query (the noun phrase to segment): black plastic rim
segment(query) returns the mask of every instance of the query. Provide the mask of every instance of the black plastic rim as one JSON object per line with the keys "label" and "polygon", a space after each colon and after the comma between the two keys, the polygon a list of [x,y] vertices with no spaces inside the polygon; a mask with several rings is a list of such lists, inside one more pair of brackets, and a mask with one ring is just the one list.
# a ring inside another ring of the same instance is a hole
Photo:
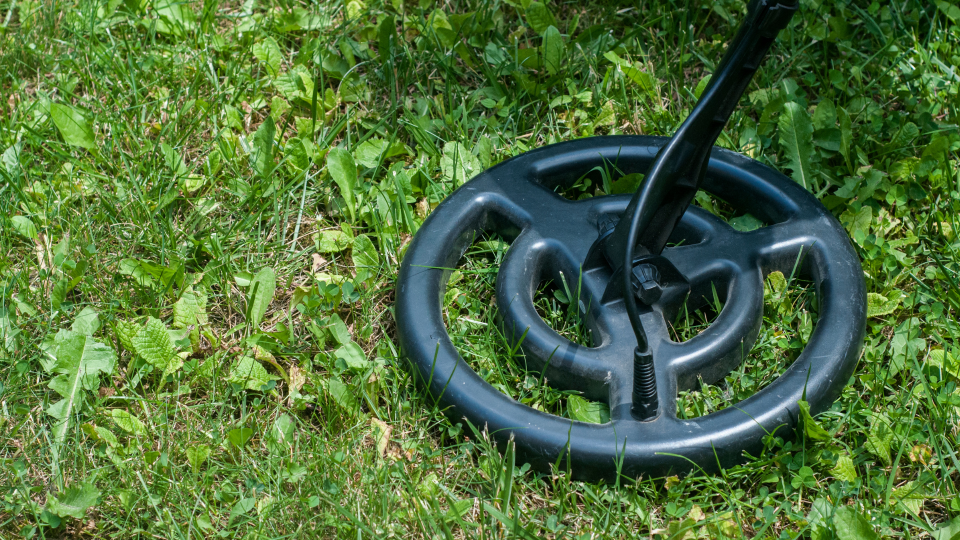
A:
{"label": "black plastic rim", "polygon": [[[454,420],[465,419],[490,433],[501,446],[513,438],[518,456],[543,472],[559,460],[581,479],[613,478],[618,470],[625,476],[680,474],[698,468],[710,471],[744,461],[746,453],[757,456],[767,433],[790,437],[800,412],[797,402],[805,398],[814,413],[828,409],[853,374],[862,347],[866,318],[866,294],[861,265],[843,228],[816,198],[784,175],[742,155],[714,147],[702,189],[765,222],[768,226],[743,234],[700,208],[689,207],[670,240],[681,245],[665,249],[662,254],[687,280],[693,299],[715,283],[726,304],[717,318],[703,333],[683,343],[670,341],[667,324],[685,300],[667,289],[662,299],[643,309],[641,320],[653,351],[659,400],[659,416],[643,423],[632,418],[633,350],[637,344],[621,299],[609,294],[610,270],[603,265],[589,265],[589,250],[598,237],[598,221],[623,213],[630,196],[603,196],[573,202],[556,194],[596,167],[613,164],[625,172],[644,172],[669,138],[641,136],[610,136],[576,140],[539,148],[506,161],[478,175],[444,200],[423,224],[404,256],[398,278],[396,312],[401,347],[420,381]],[[543,369],[551,386],[579,390],[610,405],[611,421],[605,424],[584,423],[541,412],[517,402],[489,385],[462,359],[448,336],[441,309],[447,279],[467,248],[486,231],[512,241],[497,277],[497,304],[505,333],[520,342],[529,365]],[[698,377],[713,383],[728,374],[751,350],[763,319],[763,276],[778,270],[789,277],[799,259],[801,272],[816,285],[820,317],[806,347],[785,373],[751,398],[697,419],[679,420],[676,414],[678,391],[695,387]],[[581,302],[597,347],[578,346],[550,329],[533,308],[533,295],[541,281],[559,278],[559,273],[582,280]]]}

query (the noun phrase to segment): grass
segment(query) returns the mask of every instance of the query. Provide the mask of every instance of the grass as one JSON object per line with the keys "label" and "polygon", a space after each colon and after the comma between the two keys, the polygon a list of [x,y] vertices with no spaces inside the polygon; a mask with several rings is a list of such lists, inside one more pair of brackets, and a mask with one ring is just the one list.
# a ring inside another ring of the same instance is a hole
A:
{"label": "grass", "polygon": [[[0,0],[0,431],[0,538],[75,538],[546,537],[550,538],[695,537],[831,538],[952,537],[960,528],[960,390],[959,136],[960,12],[951,2],[803,2],[717,143],[785,171],[805,184],[846,225],[863,263],[871,305],[864,355],[840,399],[795,437],[773,438],[766,453],[718,474],[593,484],[572,481],[564,471],[540,475],[494,449],[482,433],[445,419],[398,359],[391,309],[397,266],[412,233],[436,204],[476,171],[534,147],[584,136],[620,133],[671,134],[686,115],[745,9],[738,1],[617,3],[393,0],[221,2]],[[504,391],[561,415],[572,398],[527,375],[497,336],[490,301],[498,246],[486,244],[448,288],[448,325]],[[683,395],[684,413],[695,417],[736,402],[769,382],[794,358],[815,318],[814,301],[802,289],[770,287],[764,329],[748,361],[724,381]],[[552,287],[538,305],[548,321],[575,337],[579,327]],[[677,337],[694,335],[710,310],[675,321]],[[723,204],[703,194],[696,204],[722,215]],[[579,185],[581,197],[616,189],[611,185]]]}

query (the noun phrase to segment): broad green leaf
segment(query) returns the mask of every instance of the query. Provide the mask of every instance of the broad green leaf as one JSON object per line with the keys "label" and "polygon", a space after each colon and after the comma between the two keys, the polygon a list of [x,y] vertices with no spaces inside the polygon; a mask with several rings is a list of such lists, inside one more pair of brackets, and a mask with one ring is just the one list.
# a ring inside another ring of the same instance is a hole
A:
{"label": "broad green leaf", "polygon": [[159,17],[157,21],[157,30],[162,33],[173,36],[179,37],[183,37],[196,28],[196,16],[188,3],[181,0],[156,0],[155,8],[156,12]]}
{"label": "broad green leaf", "polygon": [[784,105],[778,121],[779,135],[779,140],[787,159],[786,167],[792,170],[791,177],[809,191],[815,191],[817,187],[814,168],[813,127],[807,111],[797,103],[789,102]]}
{"label": "broad green leaf", "polygon": [[868,205],[864,205],[858,213],[853,213],[849,210],[845,211],[840,217],[841,223],[846,226],[848,232],[852,235],[857,231],[861,231],[867,235],[873,222],[873,209]]}
{"label": "broad green leaf", "polygon": [[0,360],[6,360],[4,352],[11,353],[16,347],[18,342],[16,338],[20,331],[16,324],[15,319],[11,314],[10,309],[5,306],[0,306]]}
{"label": "broad green leaf", "polygon": [[336,229],[321,231],[315,235],[317,251],[321,253],[335,253],[340,252],[348,248],[352,242],[352,238],[341,230]]}
{"label": "broad green leaf", "polygon": [[331,377],[327,382],[327,390],[330,395],[337,404],[348,411],[353,412],[359,410],[359,403],[347,385],[335,377]]}
{"label": "broad green leaf", "polygon": [[339,345],[344,345],[351,342],[352,338],[346,325],[338,314],[334,313],[330,318],[329,323],[329,328],[332,335]]}
{"label": "broad green leaf", "polygon": [[336,358],[342,360],[346,364],[347,368],[356,372],[363,372],[369,366],[369,362],[360,346],[354,342],[350,341],[339,348],[335,353]]}
{"label": "broad green leaf", "polygon": [[96,149],[95,137],[91,122],[78,110],[68,105],[60,104],[50,104],[50,116],[67,144],[84,148],[91,151]]}
{"label": "broad green leaf", "polygon": [[585,398],[575,395],[570,395],[567,399],[567,408],[569,416],[573,419],[578,421],[601,424],[609,421],[609,410],[606,404],[587,400]]}
{"label": "broad green leaf", "polygon": [[901,301],[901,297],[898,291],[894,291],[895,296],[889,299],[881,294],[875,293],[867,293],[867,317],[873,317],[887,315],[893,313],[899,305]]}
{"label": "broad green leaf", "polygon": [[810,413],[810,408],[808,402],[804,401],[799,401],[798,404],[800,410],[800,414],[806,435],[809,439],[818,440],[828,440],[832,438],[829,432],[828,432],[817,423]]}
{"label": "broad green leaf", "polygon": [[[622,58],[611,50],[603,55],[608,60],[618,66],[623,73],[643,90],[649,94],[655,94],[656,86],[654,79],[650,75],[634,66],[628,61]],[[701,81],[705,86],[707,85]]]}
{"label": "broad green leaf", "polygon": [[294,419],[289,414],[282,414],[276,419],[267,435],[266,440],[267,446],[269,451],[274,454],[281,454],[289,449],[293,442],[293,435],[296,424]]}
{"label": "broad green leaf", "polygon": [[131,258],[121,259],[119,266],[119,271],[121,275],[126,275],[131,277],[136,281],[138,285],[148,288],[155,288],[156,284],[150,271],[148,263]]}
{"label": "broad green leaf", "polygon": [[87,423],[82,425],[81,426],[81,430],[90,437],[96,441],[105,443],[112,448],[115,448],[119,443],[115,435],[107,429]]}
{"label": "broad green leaf", "polygon": [[362,166],[368,168],[376,167],[383,160],[389,157],[390,144],[389,141],[375,137],[365,141],[359,145],[354,153],[357,163]]}
{"label": "broad green leaf", "polygon": [[269,267],[265,267],[256,274],[251,282],[249,290],[250,298],[249,296],[248,314],[250,318],[250,323],[253,327],[258,328],[266,313],[269,305],[272,301],[275,293],[276,283],[276,277],[273,269]]}
{"label": "broad green leaf", "polygon": [[910,147],[920,134],[919,129],[913,122],[907,122],[895,133],[890,142],[880,148],[880,153],[885,153],[905,148]]}
{"label": "broad green leaf", "polygon": [[729,221],[729,224],[736,230],[742,232],[749,232],[760,228],[764,226],[763,222],[750,214],[745,214],[745,215],[734,218]]}
{"label": "broad green leaf", "polygon": [[913,514],[919,514],[924,501],[927,497],[926,489],[921,485],[914,481],[910,481],[892,491],[889,503],[892,505],[900,505]]}
{"label": "broad green leaf", "polygon": [[833,523],[839,540],[880,540],[879,536],[873,529],[870,524],[854,507],[848,506],[841,506],[835,510],[834,514]]}
{"label": "broad green leaf", "polygon": [[260,177],[266,179],[273,173],[274,165],[276,127],[273,118],[268,115],[264,120],[253,136],[253,150],[249,157],[251,167]]}
{"label": "broad green leaf", "polygon": [[200,468],[203,464],[211,455],[211,448],[205,444],[200,444],[191,446],[186,449],[185,453],[188,460],[194,473],[198,473]]}
{"label": "broad green leaf", "polygon": [[36,241],[39,237],[37,229],[32,220],[24,216],[13,216],[11,219],[13,226],[13,230],[25,237],[31,240]]}
{"label": "broad green leaf", "polygon": [[291,172],[298,172],[306,170],[310,166],[311,154],[307,149],[306,144],[312,144],[297,137],[295,137],[288,140],[284,146],[284,157],[287,165]]}
{"label": "broad green leaf", "polygon": [[597,127],[602,126],[613,126],[617,122],[612,100],[608,100],[602,105],[597,117],[593,120],[593,125]]}
{"label": "broad green leaf", "polygon": [[72,323],[71,330],[81,335],[92,336],[101,326],[98,313],[94,308],[87,306],[76,316],[74,322]]}
{"label": "broad green leaf", "polygon": [[812,124],[816,130],[835,128],[837,123],[837,110],[834,103],[831,99],[827,98],[819,102],[815,109],[812,120]]}
{"label": "broad green leaf", "polygon": [[100,374],[109,375],[113,373],[116,362],[116,355],[112,349],[88,336],[64,330],[56,347],[55,360],[52,371],[57,374],[50,382],[48,386],[64,398],[47,408],[47,413],[59,420],[54,429],[54,440],[60,442],[65,438],[71,419],[79,411],[83,397],[83,392],[97,389]]}
{"label": "broad green leaf", "polygon": [[764,284],[764,296],[768,298],[778,299],[782,296],[788,284],[784,274],[778,271],[776,271],[769,274],[766,278]]}
{"label": "broad green leaf", "polygon": [[24,142],[20,141],[7,148],[0,157],[0,161],[10,177],[17,180],[22,170],[20,162],[20,158]]}
{"label": "broad green leaf", "polygon": [[150,316],[145,324],[132,339],[132,343],[137,354],[149,364],[162,371],[164,376],[174,373],[183,366],[183,359],[177,354],[169,333],[163,322]]}
{"label": "broad green leaf", "polygon": [[355,221],[355,191],[357,183],[357,167],[353,157],[348,151],[342,148],[332,148],[327,155],[327,168],[330,175],[339,188],[345,202],[351,221]]}
{"label": "broad green leaf", "polygon": [[262,41],[253,45],[252,51],[255,58],[261,62],[266,68],[270,76],[275,79],[278,76],[282,61],[282,53],[276,41],[272,37],[268,37]]}
{"label": "broad green leaf", "polygon": [[72,517],[76,519],[83,519],[87,510],[95,505],[100,497],[100,493],[92,483],[84,483],[79,486],[72,487],[56,497],[51,497],[48,495],[46,503],[45,510],[60,517]]}
{"label": "broad green leaf", "polygon": [[839,457],[836,466],[830,471],[833,475],[836,478],[843,481],[851,482],[855,481],[858,475],[852,459],[849,455],[844,454]]}
{"label": "broad green leaf", "polygon": [[357,269],[365,268],[370,270],[375,274],[379,268],[380,264],[379,255],[371,239],[365,235],[358,235],[353,241],[353,248],[352,257],[354,265]]}
{"label": "broad green leaf", "polygon": [[122,346],[132,353],[136,353],[136,350],[133,341],[140,329],[140,327],[134,323],[120,320],[114,325],[114,330]]}
{"label": "broad green leaf", "polygon": [[54,310],[59,310],[67,295],[73,287],[71,287],[69,279],[64,277],[58,280],[51,291],[50,295],[51,305]]}
{"label": "broad green leaf", "polygon": [[137,417],[122,409],[112,409],[110,412],[111,419],[119,428],[126,432],[139,437],[146,435],[146,427]]}
{"label": "broad green leaf", "polygon": [[955,3],[944,0],[936,0],[937,7],[951,20],[956,23],[960,23],[960,8]]}
{"label": "broad green leaf", "polygon": [[196,290],[191,286],[184,291],[179,300],[174,304],[173,311],[173,327],[178,329],[193,326],[205,326],[209,323],[206,311],[207,296],[202,288]]}
{"label": "broad green leaf", "polygon": [[547,30],[550,26],[556,26],[557,22],[551,11],[543,4],[539,2],[531,2],[527,7],[525,11],[525,15],[528,23],[532,29],[540,35],[544,35]]}
{"label": "broad green leaf", "polygon": [[200,345],[200,329],[208,324],[206,309],[207,296],[202,289],[194,290],[191,285],[184,292],[173,308],[173,328],[187,329],[192,350],[197,351]]}
{"label": "broad green leaf", "polygon": [[452,181],[455,187],[459,187],[479,173],[482,169],[478,160],[462,143],[450,141],[446,143],[443,148],[443,154],[441,160],[441,166],[444,179],[448,181]]}
{"label": "broad green leaf", "polygon": [[932,532],[931,535],[934,540],[957,540],[960,536],[960,517],[956,517],[945,523],[941,524],[942,526]]}
{"label": "broad green leaf", "polygon": [[439,39],[444,48],[449,49],[455,45],[457,36],[444,11],[440,9],[436,9],[430,14],[429,21],[433,32]]}
{"label": "broad green leaf", "polygon": [[559,73],[564,54],[565,48],[562,36],[557,28],[553,26],[549,26],[543,33],[543,42],[544,66],[549,74],[553,75]]}
{"label": "broad green leaf", "polygon": [[694,96],[699,100],[703,92],[707,87],[713,75],[709,74],[701,78],[694,90]]}
{"label": "broad green leaf", "polygon": [[181,155],[172,147],[165,143],[161,143],[160,148],[165,164],[175,178],[178,178],[187,175],[190,171],[186,165]]}
{"label": "broad green leaf", "polygon": [[379,21],[378,28],[378,55],[382,64],[387,65],[393,57],[395,46],[399,39],[397,35],[395,19],[391,16],[386,16]]}
{"label": "broad green leaf", "polygon": [[277,377],[271,376],[261,364],[253,358],[246,356],[238,358],[238,359],[231,368],[227,381],[231,383],[237,384],[249,390],[258,391],[272,380],[276,380]]}
{"label": "broad green leaf", "polygon": [[960,379],[960,361],[954,358],[954,355],[947,353],[942,349],[937,348],[929,351],[925,364],[930,367],[940,371],[938,375],[941,379],[944,373],[954,378]]}
{"label": "broad green leaf", "polygon": [[632,194],[639,188],[645,176],[640,173],[632,173],[623,176],[611,183],[611,194]]}
{"label": "broad green leaf", "polygon": [[877,457],[883,464],[887,466],[891,465],[891,445],[893,441],[893,432],[886,418],[882,416],[875,416],[871,422],[870,428],[864,448]]}
{"label": "broad green leaf", "polygon": [[315,86],[313,76],[305,66],[298,64],[282,75],[276,78],[273,82],[274,86],[289,100],[293,101],[298,99],[305,104],[312,104],[313,94],[315,90]]}
{"label": "broad green leaf", "polygon": [[229,442],[238,448],[243,448],[254,434],[254,429],[247,427],[242,427],[240,428],[236,428],[228,431],[227,436]]}

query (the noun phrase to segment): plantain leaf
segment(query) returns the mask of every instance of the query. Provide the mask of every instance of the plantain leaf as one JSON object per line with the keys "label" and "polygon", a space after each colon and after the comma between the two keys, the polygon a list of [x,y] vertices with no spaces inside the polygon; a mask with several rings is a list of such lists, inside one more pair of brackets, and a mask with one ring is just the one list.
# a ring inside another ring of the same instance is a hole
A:
{"label": "plantain leaf", "polygon": [[810,408],[808,402],[804,401],[799,401],[800,414],[806,435],[809,439],[818,440],[829,440],[833,436],[822,427],[815,420],[810,413]]}
{"label": "plantain leaf", "polygon": [[72,146],[81,147],[91,151],[97,148],[91,122],[78,110],[68,105],[60,104],[50,104],[50,116],[66,143]]}
{"label": "plantain leaf", "polygon": [[256,274],[250,284],[250,295],[248,309],[249,321],[254,328],[259,327],[274,296],[276,285],[276,277],[273,269],[269,267],[265,267]]}
{"label": "plantain leaf", "polygon": [[462,143],[450,141],[446,143],[443,148],[443,154],[441,158],[441,166],[444,179],[453,182],[454,187],[458,187],[478,174],[482,168],[477,157],[472,154]]}
{"label": "plantain leaf", "polygon": [[92,483],[84,483],[79,486],[70,488],[56,497],[50,497],[48,494],[45,510],[60,517],[72,517],[76,519],[83,519],[87,510],[95,505],[101,494]]}
{"label": "plantain leaf", "polygon": [[936,0],[936,5],[948,18],[956,23],[960,21],[960,8],[954,3],[943,0]]}
{"label": "plantain leaf", "polygon": [[125,432],[138,436],[144,436],[146,433],[146,427],[137,417],[122,409],[111,409],[110,414],[111,418],[116,425]]}
{"label": "plantain leaf", "polygon": [[379,255],[371,239],[365,235],[358,235],[353,241],[353,250],[352,257],[354,264],[357,269],[366,268],[375,274],[379,268],[380,264]]}
{"label": "plantain leaf", "polygon": [[272,37],[268,37],[262,41],[253,45],[252,50],[254,57],[262,63],[266,68],[270,76],[275,79],[278,76],[282,60],[282,53],[276,41]]}
{"label": "plantain leaf", "polygon": [[205,444],[200,444],[198,445],[192,446],[186,449],[185,453],[188,460],[194,473],[198,472],[201,465],[208,459],[211,454],[211,450],[209,446]]}
{"label": "plantain leaf", "polygon": [[563,39],[558,29],[553,26],[549,26],[543,34],[543,45],[544,62],[546,70],[550,75],[554,75],[559,72],[565,50]]}
{"label": "plantain leaf", "polygon": [[243,356],[238,359],[231,368],[230,373],[227,379],[228,382],[237,384],[249,390],[258,391],[272,380],[276,380],[278,378],[270,375],[266,370],[264,366],[254,359],[248,356]]}
{"label": "plantain leaf", "polygon": [[39,237],[37,229],[33,221],[26,217],[22,216],[15,216],[11,218],[14,230],[25,237],[32,240],[37,240]]}
{"label": "plantain leaf", "polygon": [[253,150],[249,156],[251,168],[262,178],[267,178],[273,173],[274,165],[276,127],[273,118],[268,115],[264,120],[253,136]]}
{"label": "plantain leaf", "polygon": [[335,229],[330,230],[325,230],[320,232],[315,235],[315,240],[318,252],[323,253],[335,253],[340,252],[350,247],[353,240],[346,233],[341,230]]}
{"label": "plantain leaf", "polygon": [[342,148],[332,148],[327,155],[327,168],[330,175],[339,188],[345,202],[351,221],[355,220],[355,192],[357,181],[357,167],[353,157],[348,151]]}
{"label": "plantain leaf", "polygon": [[525,11],[527,21],[531,28],[540,35],[544,35],[547,30],[550,26],[556,26],[557,22],[551,11],[543,4],[539,2],[531,2]]}
{"label": "plantain leaf", "polygon": [[835,510],[833,521],[838,538],[842,540],[879,540],[880,538],[869,523],[854,507],[848,506],[842,506]]}
{"label": "plantain leaf", "polygon": [[778,121],[780,144],[783,148],[787,158],[787,167],[792,170],[791,177],[809,191],[816,191],[818,187],[815,179],[814,162],[815,156],[813,146],[813,126],[807,112],[798,104],[789,101],[784,106]]}

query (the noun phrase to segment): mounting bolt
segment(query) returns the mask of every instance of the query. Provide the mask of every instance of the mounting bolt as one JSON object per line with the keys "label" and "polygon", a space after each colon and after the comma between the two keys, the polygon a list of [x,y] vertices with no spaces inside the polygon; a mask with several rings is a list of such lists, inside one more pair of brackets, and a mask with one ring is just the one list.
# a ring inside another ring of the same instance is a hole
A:
{"label": "mounting bolt", "polygon": [[658,412],[658,399],[656,377],[653,359],[651,352],[643,353],[636,347],[634,357],[634,382],[632,407],[631,411],[634,418],[640,421],[650,420],[656,417]]}
{"label": "mounting bolt", "polygon": [[661,298],[662,292],[662,287],[660,283],[660,273],[656,266],[648,263],[636,265],[633,269],[633,281],[636,288],[636,295],[639,300],[647,305],[651,305]]}
{"label": "mounting bolt", "polygon": [[599,236],[601,238],[612,232],[615,228],[619,221],[619,217],[606,214],[602,214],[598,219],[597,223]]}

